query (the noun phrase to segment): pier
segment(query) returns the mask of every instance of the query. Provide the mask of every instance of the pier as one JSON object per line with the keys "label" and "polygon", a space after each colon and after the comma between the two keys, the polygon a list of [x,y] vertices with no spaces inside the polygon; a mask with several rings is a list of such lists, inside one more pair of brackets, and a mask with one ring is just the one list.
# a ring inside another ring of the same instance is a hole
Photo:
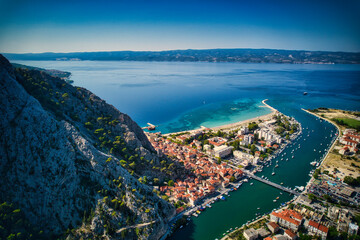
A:
{"label": "pier", "polygon": [[156,129],[156,126],[150,123],[146,123],[149,125],[146,127],[141,128],[143,129],[147,129],[151,131]]}
{"label": "pier", "polygon": [[257,176],[247,171],[244,171],[247,175],[248,176],[254,179],[264,183],[271,186],[279,189],[283,191],[297,196],[301,194],[300,193],[294,190],[292,190],[276,183],[270,181]]}

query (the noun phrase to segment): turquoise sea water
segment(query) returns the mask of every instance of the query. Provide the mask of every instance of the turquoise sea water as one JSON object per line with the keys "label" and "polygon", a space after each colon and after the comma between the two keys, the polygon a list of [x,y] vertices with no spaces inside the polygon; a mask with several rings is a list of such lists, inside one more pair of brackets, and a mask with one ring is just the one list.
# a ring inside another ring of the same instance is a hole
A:
{"label": "turquoise sea water", "polygon": [[[123,112],[128,114],[142,127],[148,122],[158,125],[162,133],[196,128],[202,125],[211,126],[234,122],[268,113],[268,109],[258,107],[263,99],[268,98],[272,104],[282,104],[292,102],[299,107],[309,107],[326,106],[359,109],[360,84],[359,77],[360,67],[355,65],[306,65],[270,64],[209,63],[148,62],[71,61],[17,61],[19,63],[41,67],[58,69],[72,72],[72,78],[76,85],[84,87],[92,91]],[[305,91],[309,92],[308,97],[301,94]]]}
{"label": "turquoise sea water", "polygon": [[[294,148],[294,158],[290,157],[289,161],[279,160],[279,168],[275,169],[277,175],[271,176],[272,168],[266,168],[260,175],[265,175],[271,180],[278,183],[283,182],[285,186],[304,186],[309,179],[308,173],[313,167],[308,163],[320,159],[334,134],[335,128],[327,122],[321,122],[314,117],[304,112],[301,108],[329,107],[354,110],[360,110],[360,65],[309,65],[263,64],[215,63],[177,63],[155,62],[111,62],[93,61],[71,62],[41,61],[23,61],[18,62],[26,65],[70,71],[73,75],[74,85],[85,87],[122,111],[130,115],[139,125],[144,126],[149,122],[159,126],[162,133],[193,129],[202,125],[210,127],[239,121],[268,113],[269,109],[261,107],[261,100],[269,99],[268,103],[285,114],[294,117],[303,125],[304,132],[295,143],[284,151],[289,157]],[[253,185],[245,184],[225,201],[216,203],[197,218],[193,218],[190,224],[173,235],[171,239],[219,239],[226,230],[239,226],[255,217],[255,213],[267,213],[292,197],[287,194],[280,195],[279,190],[253,180]],[[272,201],[279,196],[277,203]],[[308,95],[302,95],[306,91]],[[300,143],[301,149],[297,148]]]}

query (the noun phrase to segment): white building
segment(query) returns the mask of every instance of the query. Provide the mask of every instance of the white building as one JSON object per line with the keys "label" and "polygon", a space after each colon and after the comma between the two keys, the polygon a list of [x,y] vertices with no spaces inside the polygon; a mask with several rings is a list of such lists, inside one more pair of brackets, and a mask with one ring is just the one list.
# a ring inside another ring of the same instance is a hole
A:
{"label": "white building", "polygon": [[214,153],[215,157],[219,157],[222,158],[227,156],[232,153],[233,148],[234,147],[230,146],[223,145],[215,148],[214,149]]}
{"label": "white building", "polygon": [[350,223],[349,226],[348,234],[351,235],[356,235],[358,231],[359,227],[358,225],[354,223]]}
{"label": "white building", "polygon": [[244,135],[249,133],[249,131],[248,127],[243,127],[238,131],[238,135]]}
{"label": "white building", "polygon": [[245,159],[249,160],[254,158],[255,157],[250,154],[244,152],[238,151],[237,150],[233,152],[233,155],[237,158],[241,159]]}
{"label": "white building", "polygon": [[254,228],[249,228],[251,229],[246,229],[243,233],[244,237],[248,240],[254,240],[258,238],[258,233],[255,229],[254,231]]}

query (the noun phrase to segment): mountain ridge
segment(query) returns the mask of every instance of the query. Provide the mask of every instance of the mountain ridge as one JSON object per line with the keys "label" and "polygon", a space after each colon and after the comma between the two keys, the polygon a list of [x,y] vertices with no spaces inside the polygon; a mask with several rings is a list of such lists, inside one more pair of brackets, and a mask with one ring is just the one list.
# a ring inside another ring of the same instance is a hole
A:
{"label": "mountain ridge", "polygon": [[[151,187],[139,181],[137,176],[146,176],[150,179],[157,177],[162,181],[169,178],[167,165],[172,163],[170,159],[160,159],[140,127],[130,118],[85,89],[74,87],[57,77],[53,77],[42,71],[17,68],[13,68],[6,58],[0,55],[0,109],[5,115],[0,121],[0,171],[2,175],[0,187],[1,212],[10,203],[15,205],[24,215],[27,220],[42,230],[44,239],[55,238],[79,239],[84,238],[98,239],[104,237],[119,239],[158,239],[167,229],[167,222],[175,213],[174,207],[159,197]],[[21,232],[22,239],[38,239],[24,230],[21,221],[14,222],[10,229],[0,229],[0,237],[5,238],[13,234],[12,230]],[[151,222],[138,229],[119,230],[129,226]],[[0,225],[9,225],[9,219],[3,218],[6,214],[0,214]],[[165,171],[158,170],[165,166]]]}
{"label": "mountain ridge", "polygon": [[360,64],[360,52],[349,52],[317,51],[295,50],[271,49],[260,49],[238,48],[232,49],[195,49],[177,50],[155,51],[113,51],[83,52],[55,53],[50,52],[42,53],[25,53],[21,54],[9,53],[4,53],[5,56],[12,60],[89,60],[112,61],[164,61],[195,62],[231,62],[254,63],[285,63],[300,64],[304,63],[311,64]]}

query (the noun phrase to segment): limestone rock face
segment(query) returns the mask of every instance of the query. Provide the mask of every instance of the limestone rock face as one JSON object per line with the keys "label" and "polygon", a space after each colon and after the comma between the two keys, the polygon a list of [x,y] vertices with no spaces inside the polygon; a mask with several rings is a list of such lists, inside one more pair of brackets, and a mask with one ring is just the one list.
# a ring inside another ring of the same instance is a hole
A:
{"label": "limestone rock face", "polygon": [[[69,97],[64,96],[64,104],[71,107],[77,115],[76,121],[70,118],[68,113],[49,111],[50,107],[44,107],[45,100],[39,96],[40,102],[26,91],[21,82],[21,76],[27,76],[23,73],[17,73],[6,59],[0,55],[0,170],[1,174],[0,189],[0,200],[14,203],[22,209],[29,220],[48,234],[60,235],[67,229],[78,229],[71,234],[71,238],[103,236],[119,239],[123,238],[158,239],[166,230],[166,221],[174,215],[174,208],[154,194],[151,187],[141,183],[135,178],[119,163],[121,159],[107,151],[102,151],[97,144],[96,139],[81,123],[89,116],[83,112],[90,111],[89,106],[85,105],[83,100],[76,98],[75,94],[79,93],[92,103],[90,114],[98,112],[116,119],[118,123],[111,127],[111,132],[115,132],[124,140],[122,144],[140,156],[158,161],[157,156],[153,153],[153,149],[140,127],[128,116],[120,112],[85,89],[76,89],[61,80],[37,73],[29,72],[38,76],[51,79],[45,87],[50,93],[54,93],[58,90],[51,86],[52,81],[56,85],[58,81],[63,90],[69,92]],[[138,233],[129,229],[126,234],[116,231],[127,226],[133,225],[154,221],[153,224],[140,228]]]}

